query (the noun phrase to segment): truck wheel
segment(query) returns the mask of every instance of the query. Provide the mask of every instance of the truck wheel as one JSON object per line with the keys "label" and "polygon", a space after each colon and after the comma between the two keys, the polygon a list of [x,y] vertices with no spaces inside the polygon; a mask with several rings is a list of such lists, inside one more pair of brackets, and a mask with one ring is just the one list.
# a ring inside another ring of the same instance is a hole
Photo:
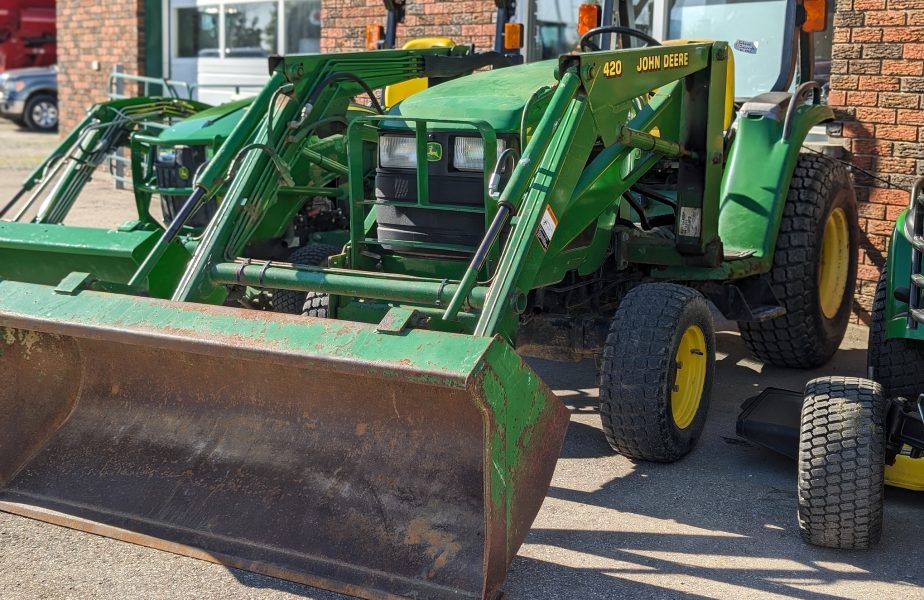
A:
{"label": "truck wheel", "polygon": [[801,154],[797,163],[784,207],[770,275],[773,291],[786,310],[786,315],[763,322],[738,322],[741,335],[751,352],[763,362],[779,366],[802,368],[816,367],[827,362],[836,351],[845,333],[850,315],[857,270],[858,235],[856,197],[848,174],[842,165],[826,157],[814,154]]}
{"label": "truck wheel", "polygon": [[658,462],[674,462],[690,452],[702,431],[707,415],[714,373],[715,357],[714,325],[706,300],[697,292],[684,286],[668,283],[642,284],[631,290],[621,302],[612,322],[605,344],[600,376],[601,418],[606,439],[614,450],[628,458]]}
{"label": "truck wheel", "polygon": [[799,521],[800,533],[804,541],[814,545],[843,549],[866,549],[879,541],[882,525],[885,445],[884,422],[884,401],[881,385],[870,380],[845,377],[826,377],[810,381],[806,386],[801,420],[798,471]]}
{"label": "truck wheel", "polygon": [[[288,260],[294,264],[314,266],[319,266],[325,263],[328,257],[339,252],[339,247],[327,244],[309,244],[296,249],[290,256]],[[273,308],[274,312],[293,314],[301,314],[306,300],[306,292],[287,290],[274,290],[273,295]]]}
{"label": "truck wheel", "polygon": [[916,398],[924,389],[924,371],[921,367],[924,363],[924,343],[903,339],[887,339],[886,334],[885,312],[887,289],[887,273],[883,267],[876,289],[868,338],[868,366],[870,377],[882,385],[886,397],[895,397],[900,396],[911,399]]}
{"label": "truck wheel", "polygon": [[30,97],[25,106],[23,117],[23,121],[27,128],[34,131],[45,132],[49,132],[56,131],[58,127],[59,116],[56,97],[49,94],[39,94]]}

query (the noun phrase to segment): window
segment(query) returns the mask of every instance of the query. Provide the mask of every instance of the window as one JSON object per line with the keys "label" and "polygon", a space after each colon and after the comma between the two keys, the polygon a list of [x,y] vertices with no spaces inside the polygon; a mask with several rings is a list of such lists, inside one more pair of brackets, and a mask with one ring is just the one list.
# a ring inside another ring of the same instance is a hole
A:
{"label": "window", "polygon": [[833,33],[834,29],[833,24],[833,18],[835,10],[835,2],[829,0],[828,5],[827,26],[824,32],[814,34],[815,52],[815,79],[822,88],[823,93],[826,98],[829,87],[832,55]]}
{"label": "window", "polygon": [[785,86],[794,56],[795,4],[788,0],[673,0],[669,14],[668,39],[705,38],[727,40],[734,49],[736,97],[750,97]]}
{"label": "window", "polygon": [[222,2],[214,0],[201,0],[202,5],[195,7],[179,7],[175,9],[173,29],[176,33],[176,58],[262,58],[280,52],[287,54],[316,53],[320,51],[321,25],[321,0],[233,0]]}
{"label": "window", "polygon": [[555,58],[574,49],[578,43],[577,26],[578,10],[582,0],[536,0],[536,26],[538,37],[540,56],[543,59]]}
{"label": "window", "polygon": [[219,11],[217,7],[202,7],[198,8],[181,8],[177,10],[178,57],[216,56],[219,43]]}
{"label": "window", "polygon": [[276,53],[277,49],[278,21],[278,4],[274,2],[251,2],[236,4],[226,4],[224,9],[225,15],[225,57],[261,57]]}
{"label": "window", "polygon": [[321,23],[320,15],[321,9],[321,0],[288,0],[284,3],[285,11],[285,54],[299,54],[320,52]]}

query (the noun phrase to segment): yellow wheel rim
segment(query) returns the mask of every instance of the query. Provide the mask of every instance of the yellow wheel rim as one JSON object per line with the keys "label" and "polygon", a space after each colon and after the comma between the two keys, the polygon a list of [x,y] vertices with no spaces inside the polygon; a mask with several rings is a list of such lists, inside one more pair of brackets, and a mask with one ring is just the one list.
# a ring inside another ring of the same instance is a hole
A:
{"label": "yellow wheel rim", "polygon": [[675,358],[676,364],[676,371],[673,389],[671,395],[671,407],[673,419],[678,428],[683,429],[687,428],[694,420],[698,411],[702,398],[707,369],[707,352],[705,336],[701,328],[697,325],[691,325],[685,331],[680,341]]}
{"label": "yellow wheel rim", "polygon": [[819,296],[821,309],[826,318],[833,319],[837,314],[842,305],[847,284],[850,260],[850,244],[849,229],[847,217],[843,209],[837,208],[830,215],[826,222],[823,234],[818,282]]}

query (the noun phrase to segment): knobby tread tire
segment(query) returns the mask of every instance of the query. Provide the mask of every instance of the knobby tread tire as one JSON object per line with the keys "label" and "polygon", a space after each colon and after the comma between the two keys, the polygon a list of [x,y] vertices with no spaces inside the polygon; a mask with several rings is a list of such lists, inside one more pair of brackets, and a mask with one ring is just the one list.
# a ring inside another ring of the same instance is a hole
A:
{"label": "knobby tread tire", "polygon": [[900,396],[910,399],[916,399],[919,393],[924,393],[924,343],[901,339],[887,339],[886,334],[885,312],[888,288],[886,268],[882,269],[875,293],[868,339],[868,364],[870,376],[881,385],[886,396],[892,398]]}
{"label": "knobby tread tire", "polygon": [[[296,265],[319,266],[323,265],[331,255],[337,254],[340,249],[335,246],[327,244],[308,244],[297,249],[290,255],[289,261]],[[306,301],[306,292],[287,290],[274,290],[273,295],[273,312],[292,314],[302,314]]]}
{"label": "knobby tread tire", "polygon": [[799,528],[803,540],[814,545],[842,549],[866,549],[878,542],[881,535],[883,511],[885,440],[884,427],[884,402],[881,385],[870,380],[848,377],[826,377],[810,381],[806,386],[801,420],[798,471]]}
{"label": "knobby tread tire", "polygon": [[[844,336],[850,315],[856,280],[858,235],[856,198],[849,175],[843,166],[830,158],[811,153],[803,153],[799,157],[784,206],[771,270],[769,276],[773,291],[786,310],[786,315],[763,322],[738,322],[740,333],[750,351],[762,362],[784,367],[809,368],[823,365],[833,356]],[[850,260],[844,300],[834,319],[827,319],[821,309],[819,300],[818,275],[823,231],[829,215],[837,207],[845,209],[850,232]]]}
{"label": "knobby tread tire", "polygon": [[301,314],[305,316],[324,318],[328,318],[328,301],[329,297],[327,294],[318,292],[307,292],[305,298]]}
{"label": "knobby tread tire", "polygon": [[[621,302],[614,317],[605,343],[600,378],[600,411],[603,428],[607,441],[614,450],[628,458],[656,462],[674,462],[691,451],[703,429],[708,409],[714,372],[715,352],[714,327],[707,303],[699,293],[685,286],[669,283],[642,284],[630,291]],[[675,356],[682,334],[692,324],[698,324],[705,335],[707,351],[707,370],[703,393],[697,415],[689,426],[682,430],[677,427],[672,416],[670,398],[676,372]]]}

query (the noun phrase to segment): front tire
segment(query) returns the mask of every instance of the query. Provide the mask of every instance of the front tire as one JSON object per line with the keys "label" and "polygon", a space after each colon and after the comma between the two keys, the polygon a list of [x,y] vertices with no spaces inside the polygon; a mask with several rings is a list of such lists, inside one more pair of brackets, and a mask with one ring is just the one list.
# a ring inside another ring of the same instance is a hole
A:
{"label": "front tire", "polygon": [[619,305],[606,339],[600,378],[600,414],[607,441],[615,451],[629,458],[664,463],[676,461],[690,452],[702,432],[708,411],[715,366],[714,326],[708,304],[699,293],[687,287],[669,283],[642,284],[629,292]]}
{"label": "front tire", "polygon": [[[339,247],[327,244],[309,244],[295,250],[289,257],[290,262],[297,265],[318,266],[324,265],[329,257],[339,252]],[[272,303],[273,311],[290,314],[302,314],[307,296],[306,292],[287,290],[274,290]]]}
{"label": "front tire", "polygon": [[39,94],[29,98],[25,106],[23,117],[23,122],[28,129],[39,132],[53,132],[58,129],[59,117],[57,99],[55,96],[48,94]]}
{"label": "front tire", "polygon": [[825,364],[837,350],[845,334],[851,311],[857,271],[858,234],[856,197],[848,173],[842,165],[824,156],[806,153],[799,156],[784,208],[769,277],[773,291],[786,310],[786,315],[763,322],[738,322],[741,336],[752,353],[763,362],[783,367],[810,368]]}
{"label": "front tire", "polygon": [[798,470],[799,526],[803,540],[813,545],[842,549],[867,549],[879,541],[882,530],[885,456],[884,412],[885,406],[881,385],[870,380],[844,377],[826,377],[810,381],[806,386],[801,420]]}

